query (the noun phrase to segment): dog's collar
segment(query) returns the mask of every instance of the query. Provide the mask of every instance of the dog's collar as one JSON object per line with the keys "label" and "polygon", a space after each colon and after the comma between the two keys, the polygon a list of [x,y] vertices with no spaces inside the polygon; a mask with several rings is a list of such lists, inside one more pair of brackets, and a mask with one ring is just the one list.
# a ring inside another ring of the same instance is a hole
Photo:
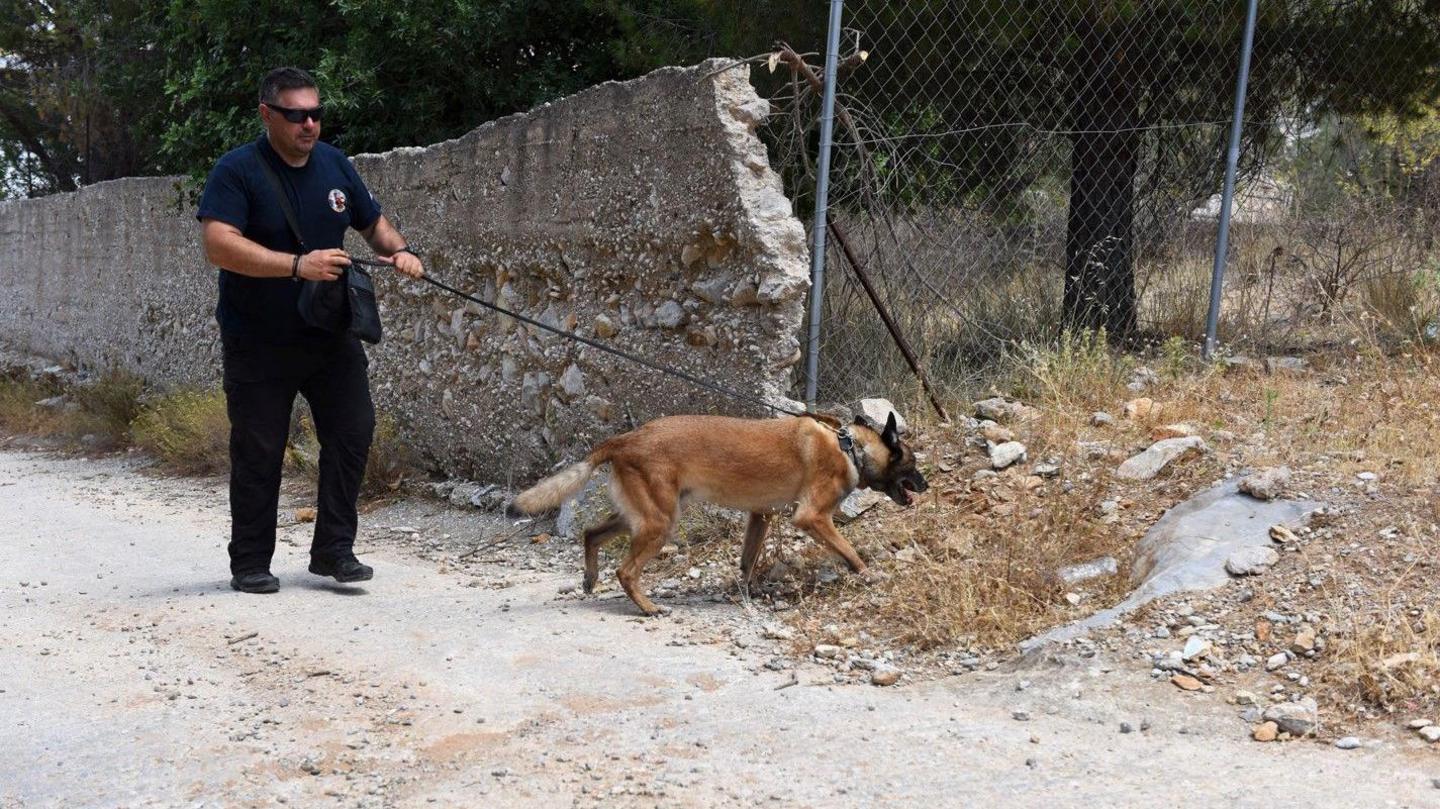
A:
{"label": "dog's collar", "polygon": [[840,449],[850,461],[856,471],[858,482],[867,483],[869,476],[866,462],[868,458],[862,446],[856,440],[848,425],[837,430],[837,437]]}

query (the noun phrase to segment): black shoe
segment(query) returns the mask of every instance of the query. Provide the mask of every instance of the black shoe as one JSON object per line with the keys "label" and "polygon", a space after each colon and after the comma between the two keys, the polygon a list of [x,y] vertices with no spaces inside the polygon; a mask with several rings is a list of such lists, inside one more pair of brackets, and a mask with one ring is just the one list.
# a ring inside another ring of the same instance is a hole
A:
{"label": "black shoe", "polygon": [[345,583],[357,582],[370,580],[373,576],[373,569],[352,556],[336,560],[323,560],[312,557],[308,570],[313,574],[332,577],[338,582]]}
{"label": "black shoe", "polygon": [[268,572],[265,571],[234,575],[229,584],[235,590],[248,593],[276,593],[279,588],[279,580]]}

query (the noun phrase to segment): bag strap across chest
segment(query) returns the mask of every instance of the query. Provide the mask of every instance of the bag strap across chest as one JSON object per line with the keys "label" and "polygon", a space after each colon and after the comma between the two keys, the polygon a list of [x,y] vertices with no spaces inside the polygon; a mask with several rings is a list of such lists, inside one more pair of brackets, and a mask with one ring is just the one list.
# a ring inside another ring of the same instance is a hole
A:
{"label": "bag strap across chest", "polygon": [[258,143],[253,148],[254,157],[270,185],[279,204],[288,226],[297,244],[301,254],[309,252],[299,229],[296,216],[288,196],[284,191],[278,176],[268,160],[262,155]]}

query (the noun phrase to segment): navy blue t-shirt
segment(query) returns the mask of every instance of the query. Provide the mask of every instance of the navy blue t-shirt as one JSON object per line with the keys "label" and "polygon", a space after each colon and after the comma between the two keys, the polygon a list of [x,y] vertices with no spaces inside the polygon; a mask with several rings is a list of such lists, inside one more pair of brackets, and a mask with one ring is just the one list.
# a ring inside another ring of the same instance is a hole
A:
{"label": "navy blue t-shirt", "polygon": [[[196,219],[216,219],[237,227],[245,237],[270,249],[288,253],[300,252],[270,182],[256,160],[268,160],[290,200],[308,250],[342,247],[346,228],[364,231],[377,221],[381,209],[344,153],[329,144],[317,141],[305,166],[297,168],[284,163],[264,137],[222,155],[206,180]],[[289,278],[253,278],[221,268],[218,274],[219,293],[216,316],[224,336],[278,343],[293,342],[326,334],[305,325],[296,306],[302,284]]]}

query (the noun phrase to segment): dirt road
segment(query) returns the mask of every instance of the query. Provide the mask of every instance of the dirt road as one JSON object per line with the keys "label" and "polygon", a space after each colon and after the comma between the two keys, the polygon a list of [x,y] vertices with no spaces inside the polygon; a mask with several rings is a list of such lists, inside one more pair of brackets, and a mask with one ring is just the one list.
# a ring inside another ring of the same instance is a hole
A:
{"label": "dirt road", "polygon": [[[400,544],[363,539],[358,550],[378,571],[364,587],[343,587],[304,573],[306,525],[288,527],[274,567],[283,591],[273,596],[240,595],[225,586],[225,491],[221,482],[161,479],[136,472],[134,461],[61,459],[38,454],[0,453],[0,806],[85,806],[973,806],[999,800],[1010,806],[1440,806],[1440,760],[1417,744],[1389,740],[1346,752],[1319,743],[1257,744],[1245,739],[1245,725],[1217,699],[1198,699],[1103,659],[1049,659],[1019,668],[892,688],[833,684],[828,668],[788,663],[741,610],[715,601],[680,602],[670,618],[639,620],[614,593],[591,600],[559,594],[579,572],[518,566],[502,558],[476,571],[452,571]],[[385,511],[363,517],[362,532],[395,522]]]}

